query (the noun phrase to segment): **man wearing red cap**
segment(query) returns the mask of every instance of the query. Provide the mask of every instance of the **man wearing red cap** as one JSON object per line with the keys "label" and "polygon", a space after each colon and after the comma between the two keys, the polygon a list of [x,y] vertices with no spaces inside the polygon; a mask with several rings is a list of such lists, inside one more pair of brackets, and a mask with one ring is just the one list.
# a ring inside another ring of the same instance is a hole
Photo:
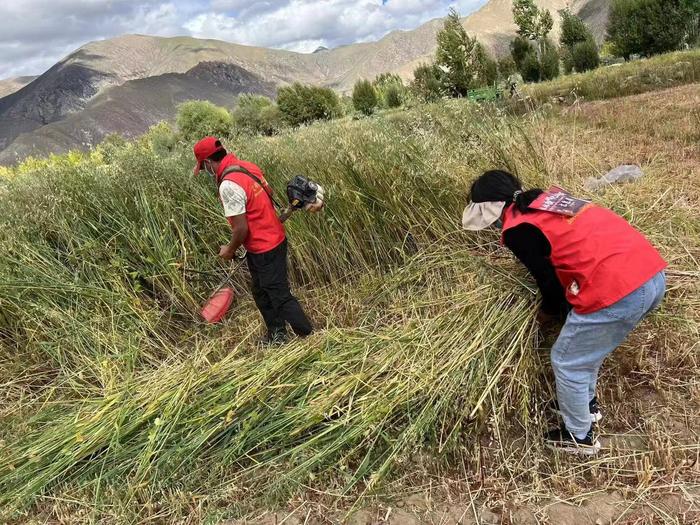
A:
{"label": "man wearing red cap", "polygon": [[195,176],[203,169],[216,181],[224,212],[232,231],[231,241],[220,248],[219,256],[226,260],[232,260],[240,245],[247,249],[247,262],[252,279],[252,293],[256,304],[262,315],[268,331],[266,343],[283,343],[287,338],[287,322],[298,336],[305,337],[312,333],[312,326],[296,298],[292,295],[288,281],[287,260],[288,245],[284,228],[275,210],[272,198],[272,190],[267,183],[261,169],[255,164],[237,159],[235,155],[226,151],[219,140],[214,137],[206,137],[193,146],[197,163],[194,169]]}

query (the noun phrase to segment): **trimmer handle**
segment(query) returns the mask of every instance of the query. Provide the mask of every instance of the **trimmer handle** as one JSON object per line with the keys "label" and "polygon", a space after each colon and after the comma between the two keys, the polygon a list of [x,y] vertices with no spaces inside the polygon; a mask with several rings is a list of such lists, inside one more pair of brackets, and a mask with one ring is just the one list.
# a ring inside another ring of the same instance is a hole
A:
{"label": "trimmer handle", "polygon": [[292,215],[296,210],[296,208],[290,206],[283,211],[279,217],[280,221],[283,223],[287,221]]}

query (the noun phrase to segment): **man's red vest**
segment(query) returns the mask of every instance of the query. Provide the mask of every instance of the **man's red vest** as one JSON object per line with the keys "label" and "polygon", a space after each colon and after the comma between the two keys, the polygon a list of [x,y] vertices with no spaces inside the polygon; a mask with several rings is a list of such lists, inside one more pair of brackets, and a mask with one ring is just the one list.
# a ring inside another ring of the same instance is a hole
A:
{"label": "man's red vest", "polygon": [[587,206],[578,215],[571,217],[551,212],[535,210],[525,214],[518,211],[513,204],[505,209],[503,220],[503,232],[526,222],[540,229],[551,245],[551,261],[559,280],[564,288],[567,299],[577,313],[584,314],[594,312],[610,306],[639,288],[659,272],[666,268],[667,264],[645,237],[621,217],[607,209],[593,205]]}
{"label": "man's red vest", "polygon": [[[266,191],[273,191],[269,187],[260,168],[252,163],[239,160],[232,154],[228,154],[222,161],[217,174],[219,186],[225,179],[231,181],[243,188],[247,197],[246,206],[246,215],[249,232],[244,242],[244,246],[249,252],[257,254],[267,252],[279,246],[286,238],[284,227],[277,214],[271,199]],[[241,166],[259,179],[264,185],[265,189],[253,179],[245,173],[233,172],[221,178],[221,176],[226,169],[233,166]],[[228,223],[232,223],[231,217]]]}

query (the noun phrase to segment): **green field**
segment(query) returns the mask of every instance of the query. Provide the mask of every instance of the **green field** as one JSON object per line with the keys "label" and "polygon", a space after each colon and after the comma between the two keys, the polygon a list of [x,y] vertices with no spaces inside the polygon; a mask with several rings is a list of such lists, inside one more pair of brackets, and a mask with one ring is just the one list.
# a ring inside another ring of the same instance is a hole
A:
{"label": "green field", "polygon": [[[306,174],[329,189],[328,209],[319,216],[300,214],[289,222],[294,285],[319,330],[310,339],[267,350],[254,344],[263,331],[241,270],[235,280],[239,298],[223,326],[207,327],[198,320],[197,308],[228,270],[214,257],[228,232],[210,181],[192,178],[190,144],[180,143],[170,152],[156,131],[133,143],[106,143],[90,153],[28,161],[0,178],[0,383],[0,511],[9,523],[218,523],[227,518],[253,517],[261,509],[303,509],[321,522],[425,488],[438,502],[471,495],[505,514],[505,501],[529,508],[543,501],[580,501],[604,488],[617,491],[630,500],[630,512],[668,492],[693,493],[698,474],[689,466],[698,454],[698,373],[700,242],[697,129],[698,84],[580,107],[574,112],[546,111],[511,117],[501,108],[454,100],[357,121],[345,120],[312,126],[272,138],[240,138],[227,144],[238,156],[258,163],[278,190],[295,174]],[[551,456],[538,439],[547,424],[543,408],[552,395],[547,353],[553,334],[541,334],[535,322],[536,286],[498,242],[497,233],[466,234],[458,226],[471,179],[490,167],[508,168],[533,187],[556,183],[617,210],[648,235],[671,263],[669,300],[612,359],[603,377],[600,396],[606,409],[605,453],[590,462]],[[638,183],[590,195],[583,190],[583,181],[623,162],[639,162],[648,175]],[[646,112],[646,103],[665,104],[663,111]]]}

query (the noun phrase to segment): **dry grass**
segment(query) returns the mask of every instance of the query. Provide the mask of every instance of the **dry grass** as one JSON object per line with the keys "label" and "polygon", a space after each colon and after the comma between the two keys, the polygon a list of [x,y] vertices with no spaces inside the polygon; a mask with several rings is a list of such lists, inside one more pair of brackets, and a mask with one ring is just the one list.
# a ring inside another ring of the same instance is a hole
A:
{"label": "dry grass", "polygon": [[700,50],[695,49],[687,51],[670,53],[615,66],[602,67],[586,73],[563,76],[551,81],[524,86],[523,93],[537,103],[544,103],[554,100],[572,102],[580,99],[585,100],[611,99],[653,91],[700,81]]}
{"label": "dry grass", "polygon": [[[69,349],[47,343],[42,323],[32,324],[33,344],[3,341],[0,373],[3,383],[1,460],[21,465],[22,472],[1,471],[0,489],[32,494],[30,483],[44,483],[28,507],[11,518],[17,523],[218,523],[237,516],[240,523],[333,523],[347,519],[356,523],[541,523],[696,524],[700,481],[700,347],[700,275],[699,166],[693,108],[697,108],[698,84],[666,91],[530,115],[504,126],[491,115],[464,110],[462,102],[409,116],[397,115],[391,129],[368,123],[330,124],[281,138],[242,146],[279,179],[308,163],[337,187],[335,210],[320,227],[324,240],[338,236],[352,249],[338,251],[318,244],[312,224],[294,224],[292,236],[298,246],[295,277],[316,318],[326,326],[308,345],[294,344],[281,354],[257,355],[244,338],[258,323],[230,323],[210,341],[174,349],[150,310],[140,313],[133,336],[152,343],[116,357],[113,353],[129,342],[122,332],[94,323],[101,339],[94,340],[59,316],[66,303],[56,303],[48,328],[74,330],[85,346]],[[583,180],[624,162],[638,162],[648,175],[641,181],[590,196],[620,212],[648,234],[671,262],[669,295],[661,312],[646,322],[606,364],[599,389],[606,416],[601,430],[607,449],[591,461],[552,456],[539,442],[549,416],[542,409],[552,391],[546,356],[552,337],[535,334],[530,318],[533,285],[488,235],[476,238],[454,231],[468,179],[490,164],[512,167],[533,183],[556,182],[583,194]],[[279,437],[279,421],[309,422],[305,412],[317,408],[322,427],[348,449],[310,469],[306,460],[318,461],[322,450],[295,441],[296,458],[286,464],[282,458],[290,442]],[[451,193],[440,193],[440,187],[410,206],[395,197],[378,206],[397,182],[409,181],[414,192],[426,166],[433,166],[453,184]],[[368,454],[367,440],[388,445],[392,470],[381,484],[348,474],[363,463],[354,453]],[[262,419],[259,433],[233,435],[228,445],[209,448],[202,436],[217,429],[207,410],[226,421],[230,413],[251,424]],[[463,350],[486,340],[514,350],[503,371],[495,360],[470,361]],[[177,290],[167,304],[172,311],[197,301],[196,292],[165,272],[158,286]],[[251,365],[267,370],[278,394],[263,388],[256,403],[246,404],[245,382],[257,377]],[[129,238],[129,249],[142,251],[157,240],[166,250],[169,237],[156,229]],[[491,373],[497,382],[472,399],[474,378]],[[113,306],[113,312],[128,320],[138,294]],[[189,240],[184,230],[177,238],[186,246],[216,239],[216,232]],[[404,227],[418,240],[419,254],[405,249]],[[496,327],[522,330],[509,347]],[[92,441],[110,452],[85,462]],[[238,305],[235,319],[243,319],[253,308],[247,299]],[[187,456],[195,459],[182,470],[167,462]],[[343,433],[337,415],[357,418]],[[167,410],[163,428],[148,412]],[[294,366],[327,385],[301,380]],[[137,261],[144,276],[157,263]],[[362,227],[372,229],[371,242],[363,245]],[[95,433],[69,434],[68,429],[95,428]],[[46,457],[30,455],[35,446],[50,451]],[[438,418],[420,420],[433,406]],[[333,155],[314,145],[332,144]],[[266,446],[246,444],[243,439],[261,440]],[[468,416],[478,406],[484,407],[473,421]],[[253,454],[246,458],[236,456],[238,448]],[[22,439],[25,434],[38,437],[36,444]],[[410,217],[399,229],[395,217]],[[381,418],[381,410],[391,411],[391,421]],[[502,308],[505,289],[513,295]],[[399,130],[405,140],[390,142]],[[353,217],[360,229],[345,225]],[[197,197],[192,186],[181,192]],[[437,210],[438,221],[424,213]],[[494,301],[480,299],[487,290]],[[450,379],[437,385],[430,378]],[[152,217],[147,207],[139,217]]]}
{"label": "dry grass", "polygon": [[[670,292],[662,313],[644,324],[604,366],[599,391],[604,408],[603,441],[608,450],[598,459],[584,462],[567,458],[554,459],[537,445],[538,435],[522,434],[523,429],[509,420],[492,419],[481,436],[480,456],[447,471],[428,459],[389,487],[375,505],[350,517],[351,523],[415,523],[592,524],[641,525],[664,524],[690,525],[700,521],[700,315],[700,219],[697,211],[700,200],[700,154],[696,137],[699,130],[694,112],[700,105],[700,84],[691,85],[609,101],[580,104],[555,112],[533,124],[532,135],[538,137],[551,178],[584,194],[582,183],[588,176],[599,176],[619,163],[639,163],[648,176],[638,183],[614,188],[591,196],[622,212],[652,237],[672,263],[669,281]],[[265,513],[245,523],[276,523],[286,518],[285,523],[331,523],[345,518],[343,510],[319,504],[311,493],[286,511]],[[548,344],[543,344],[538,356],[545,365]],[[546,426],[544,413],[539,427]]]}

